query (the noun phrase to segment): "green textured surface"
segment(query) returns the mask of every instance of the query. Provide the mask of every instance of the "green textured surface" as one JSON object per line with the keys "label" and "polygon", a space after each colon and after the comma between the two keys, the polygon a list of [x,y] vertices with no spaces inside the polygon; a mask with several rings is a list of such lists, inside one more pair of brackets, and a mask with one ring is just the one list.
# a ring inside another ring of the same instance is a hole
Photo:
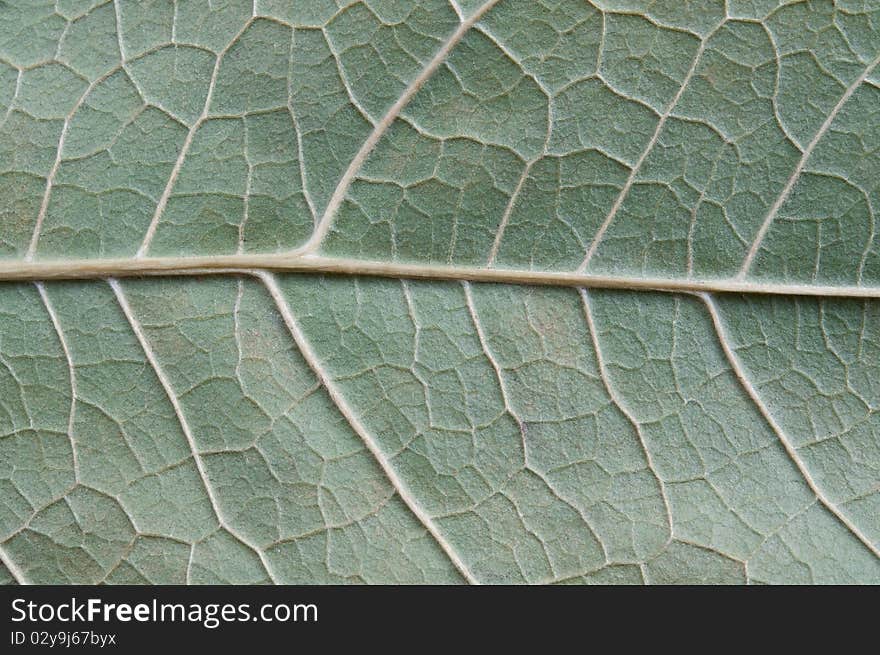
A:
{"label": "green textured surface", "polygon": [[[250,275],[0,284],[0,581],[115,583],[880,583],[880,299],[701,295],[266,273]],[[292,1],[0,2],[0,260],[11,262],[288,252],[311,243],[326,258],[664,278],[880,287],[880,1],[570,1]]]}

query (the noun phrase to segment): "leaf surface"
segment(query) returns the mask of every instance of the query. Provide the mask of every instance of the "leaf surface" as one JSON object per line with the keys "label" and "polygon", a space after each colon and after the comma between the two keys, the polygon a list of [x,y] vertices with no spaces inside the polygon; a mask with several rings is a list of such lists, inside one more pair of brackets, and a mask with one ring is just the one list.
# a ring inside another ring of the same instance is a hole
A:
{"label": "leaf surface", "polygon": [[874,225],[880,203],[880,4],[873,2],[617,2],[494,0],[487,2],[139,2],[34,3],[0,7],[0,332],[0,557],[6,582],[455,583],[879,583],[880,573],[880,257]]}

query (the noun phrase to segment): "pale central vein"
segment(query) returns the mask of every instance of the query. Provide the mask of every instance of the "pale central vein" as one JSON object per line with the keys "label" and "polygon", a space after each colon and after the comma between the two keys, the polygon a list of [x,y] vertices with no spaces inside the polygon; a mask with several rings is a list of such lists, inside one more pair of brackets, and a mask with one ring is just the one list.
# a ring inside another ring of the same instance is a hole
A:
{"label": "pale central vein", "polygon": [[588,274],[575,272],[391,262],[305,255],[275,254],[234,254],[234,255],[92,259],[74,260],[0,261],[0,281],[39,281],[69,279],[100,279],[122,277],[251,274],[270,272],[384,277],[397,279],[460,280],[506,284],[592,288],[610,288],[637,291],[743,293],[776,295],[853,298],[880,298],[880,286],[796,284],[743,280],[735,278],[708,279],[665,278],[619,275]]}

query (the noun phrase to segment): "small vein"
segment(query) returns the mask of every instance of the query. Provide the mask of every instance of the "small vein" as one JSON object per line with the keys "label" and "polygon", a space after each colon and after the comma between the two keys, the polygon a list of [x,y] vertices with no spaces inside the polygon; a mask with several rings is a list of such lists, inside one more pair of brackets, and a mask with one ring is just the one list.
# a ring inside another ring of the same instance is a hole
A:
{"label": "small vein", "polygon": [[873,70],[880,62],[879,54],[850,85],[842,95],[812,139],[805,148],[794,170],[769,210],[752,243],[744,259],[736,279],[744,279],[750,269],[764,239],[779,210],[788,198],[801,175],[809,158],[819,142],[829,130],[833,122],[845,104],[862,83],[866,80]]}
{"label": "small vein", "polygon": [[487,266],[492,267],[499,251],[513,210],[534,164],[544,157],[547,151],[551,137],[553,124],[552,109],[553,105],[550,95],[548,94],[548,105],[547,128],[543,146],[540,152],[527,162],[524,167],[521,175],[509,199],[501,218],[487,261]]}
{"label": "small vein", "polygon": [[[120,4],[120,0],[113,0],[114,11],[116,24],[116,30],[117,44],[119,51],[121,60],[124,62],[127,58],[123,41],[122,18],[122,14]],[[172,22],[172,44],[174,41],[174,19]],[[175,15],[176,13],[176,5],[175,7]]]}
{"label": "small vein", "polygon": [[474,24],[500,0],[488,0],[468,18],[460,23],[458,27],[443,44],[424,68],[410,83],[399,98],[387,111],[364,142],[340,179],[312,235],[306,243],[294,252],[301,254],[312,252],[318,248],[329,230],[336,213],[341,205],[350,186],[359,170],[373,149],[401,112],[424,84],[444,62],[447,56]]}
{"label": "small vein", "polygon": [[688,86],[698,66],[708,42],[712,36],[725,22],[721,22],[712,32],[702,39],[693,59],[691,66],[687,72],[677,92],[661,115],[650,139],[633,167],[624,185],[598,230],[584,258],[577,271],[581,272],[585,271],[609,227],[620,209],[644,163],[658,141],[665,124],[680,100]]}
{"label": "small vein", "polygon": [[465,19],[464,13],[462,9],[457,0],[449,0],[449,3],[453,9],[460,21]]}
{"label": "small vein", "polygon": [[263,283],[276,305],[278,311],[304,359],[324,388],[339,411],[373,456],[400,497],[410,510],[428,531],[461,575],[471,584],[479,583],[450,543],[444,538],[438,526],[416,499],[408,486],[397,474],[375,440],[369,433],[350,407],[336,384],[323,369],[321,363],[301,329],[273,274],[259,270],[255,275]]}
{"label": "small vein", "polygon": [[774,55],[776,67],[774,90],[771,100],[774,116],[780,128],[786,137],[796,146],[799,151],[803,152],[803,146],[797,138],[790,133],[782,118],[779,106],[779,97],[783,67],[782,59],[780,56],[781,49],[773,32],[766,24],[762,22],[761,26],[771,44]]}
{"label": "small vein", "polygon": [[375,127],[376,123],[374,118],[358,100],[342,64],[341,57],[336,51],[332,41],[322,28],[322,32],[331,54],[340,80],[350,102],[362,117],[371,125]]}
{"label": "small vein", "polygon": [[69,131],[70,123],[87,97],[97,85],[101,83],[118,69],[113,70],[98,78],[88,85],[64,119],[55,157],[46,179],[46,183],[36,221],[29,245],[24,257],[24,261],[31,261],[35,254],[47,212],[54,181],[61,164],[63,150]]}
{"label": "small vein", "polygon": [[196,544],[192,543],[190,547],[185,574],[185,584],[189,585],[192,584],[191,579],[192,568],[194,557],[195,548]]}
{"label": "small vein", "polygon": [[188,445],[199,475],[214,513],[221,527],[256,553],[271,580],[277,583],[264,553],[236,530],[224,517],[203,461],[198,450],[190,427],[178,398],[160,365],[139,322],[130,306],[118,280],[111,278],[107,280],[116,297],[118,303],[164,391],[173,408]]}
{"label": "small vein", "polygon": [[244,251],[245,236],[247,225],[250,215],[250,205],[254,173],[254,165],[251,161],[250,157],[249,134],[249,130],[245,121],[244,124],[244,152],[247,166],[247,170],[243,202],[243,208],[242,219],[238,227],[238,242],[236,252],[241,255]]}
{"label": "small vein", "polygon": [[302,194],[310,211],[313,227],[316,223],[317,219],[317,212],[309,191],[303,147],[302,133],[294,106],[292,81],[294,77],[292,68],[294,59],[293,56],[293,51],[296,34],[296,30],[291,30],[291,40],[289,57],[290,61],[286,85],[287,91],[287,107],[296,137],[298,165],[300,182],[302,189]]}
{"label": "small vein", "polygon": [[467,308],[483,352],[494,371],[499,387],[506,412],[514,419],[519,429],[522,442],[524,461],[525,466],[529,468],[528,457],[528,451],[526,441],[525,427],[522,421],[512,407],[501,367],[490,348],[477,312],[470,283],[465,280],[462,284]]}
{"label": "small vein", "polygon": [[215,60],[202,112],[188,131],[150,222],[135,258],[141,258],[145,256],[154,236],[161,218],[183,165],[196,133],[208,118],[218,75],[220,67],[225,55],[254,21],[252,16],[231,39],[229,43],[219,52]]}
{"label": "small vein", "polygon": [[492,266],[500,249],[504,234],[508,225],[510,217],[516,202],[527,179],[533,165],[537,159],[533,159],[525,164],[523,171],[509,199],[504,211],[491,248],[487,262],[487,266]]}
{"label": "small vein", "polygon": [[71,393],[71,402],[68,419],[67,431],[71,446],[74,474],[74,480],[79,483],[79,469],[77,449],[74,439],[74,430],[76,403],[78,394],[75,370],[72,355],[60,323],[60,320],[50,300],[42,282],[35,282],[36,287],[55,330],[64,354],[68,368]]}
{"label": "small vein", "polygon": [[747,376],[739,357],[730,346],[726,329],[711,295],[706,293],[698,294],[705,305],[713,324],[722,349],[734,373],[741,385],[776,435],[792,461],[798,469],[806,483],[819,502],[830,512],[877,557],[880,558],[880,550],[827,496],[813,478],[801,457],[768,408]]}
{"label": "small vein", "polygon": [[[529,464],[525,425],[513,408],[501,367],[490,348],[477,312],[471,289],[470,283],[462,282],[467,308],[478,337],[483,352],[493,369],[502,397],[506,411],[517,424],[520,434],[523,451],[525,468],[535,474],[558,499],[579,515],[601,549],[605,564],[610,562],[607,549],[598,532],[588,518],[585,512],[572,501],[554,487],[544,474],[533,467]],[[520,517],[525,526],[525,519]],[[543,547],[544,542],[539,538]]]}
{"label": "small vein", "polygon": [[589,295],[586,289],[579,289],[585,318],[603,385],[609,397],[631,424],[635,431],[646,459],[647,466],[658,483],[668,523],[670,539],[672,538],[673,528],[672,513],[664,482],[657,470],[650,451],[645,440],[641,425],[627,405],[619,396],[612,384],[606,367],[599,340],[598,333],[594,320]]}

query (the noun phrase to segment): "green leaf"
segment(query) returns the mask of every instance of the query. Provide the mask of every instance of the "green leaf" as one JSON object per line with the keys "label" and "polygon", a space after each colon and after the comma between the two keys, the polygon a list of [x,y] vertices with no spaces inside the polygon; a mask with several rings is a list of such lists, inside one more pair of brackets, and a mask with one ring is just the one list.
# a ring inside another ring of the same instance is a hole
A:
{"label": "green leaf", "polygon": [[880,583],[880,245],[874,228],[880,206],[880,2],[490,0],[178,2],[15,2],[0,6],[0,573],[9,583],[549,583]]}

